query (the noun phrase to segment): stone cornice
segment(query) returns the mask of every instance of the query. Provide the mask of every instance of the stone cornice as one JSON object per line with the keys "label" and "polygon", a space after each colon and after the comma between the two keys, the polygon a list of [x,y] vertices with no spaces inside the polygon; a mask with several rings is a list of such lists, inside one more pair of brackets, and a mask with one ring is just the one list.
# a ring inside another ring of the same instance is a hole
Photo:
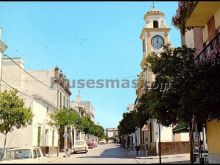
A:
{"label": "stone cornice", "polygon": [[141,31],[140,39],[142,39],[142,36],[144,32],[169,32],[171,28],[143,28],[142,33]]}
{"label": "stone cornice", "polygon": [[0,40],[0,51],[2,52],[6,51],[4,50],[7,49],[7,45],[5,44],[3,44],[5,43]]}

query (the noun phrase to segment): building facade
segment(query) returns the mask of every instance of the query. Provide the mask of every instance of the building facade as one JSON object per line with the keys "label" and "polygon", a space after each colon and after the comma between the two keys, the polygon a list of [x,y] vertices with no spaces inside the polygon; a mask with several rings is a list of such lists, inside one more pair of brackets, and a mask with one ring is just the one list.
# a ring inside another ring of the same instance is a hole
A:
{"label": "building facade", "polygon": [[[27,74],[20,68],[24,68],[24,61],[20,58],[12,58],[12,60],[8,58],[3,58],[2,63],[2,79],[5,83],[2,83],[1,90],[12,90],[12,87],[22,92],[18,94],[24,101],[26,107],[31,109],[34,115],[32,121],[28,126],[24,128],[16,129],[11,133],[9,133],[7,147],[11,147],[34,146],[38,146],[42,147],[43,151],[48,153],[52,153],[56,152],[57,147],[58,143],[58,134],[56,129],[52,127],[48,124],[50,120],[49,115],[56,107],[53,101],[45,94],[44,95],[37,91],[38,89],[40,92],[41,88],[33,85],[35,85],[33,80],[29,78]],[[1,140],[2,144],[0,144],[3,147],[3,140]],[[1,139],[5,137],[0,136]]]}
{"label": "building facade", "polygon": [[114,138],[118,136],[118,129],[116,128],[106,128],[106,136],[109,138]]}
{"label": "building facade", "polygon": [[[188,47],[196,49],[196,60],[205,60],[207,54],[209,54],[213,50],[220,47],[220,2],[208,1],[196,1],[189,9],[190,12],[186,15],[185,22],[184,22],[186,27],[190,27],[192,29],[187,31],[184,35],[182,33],[182,45],[186,45]],[[208,157],[209,163],[220,163],[220,144],[219,140],[220,134],[220,122],[216,120],[211,121],[207,121],[206,131],[205,129],[206,139],[203,140],[207,141],[207,145],[206,149],[208,150]]]}
{"label": "building facade", "polygon": [[[95,117],[94,113],[95,111],[93,106],[91,102],[92,101],[82,101],[81,98],[80,94],[78,94],[75,99],[76,100],[71,101],[70,105],[72,109],[74,109],[80,116],[81,117],[85,116],[89,117],[95,124]],[[83,139],[87,140],[88,139],[92,139],[98,141],[98,137],[95,136],[90,134],[85,134],[85,133],[80,131],[80,130],[75,129],[75,136],[76,136],[75,138],[79,140],[79,139]]]}

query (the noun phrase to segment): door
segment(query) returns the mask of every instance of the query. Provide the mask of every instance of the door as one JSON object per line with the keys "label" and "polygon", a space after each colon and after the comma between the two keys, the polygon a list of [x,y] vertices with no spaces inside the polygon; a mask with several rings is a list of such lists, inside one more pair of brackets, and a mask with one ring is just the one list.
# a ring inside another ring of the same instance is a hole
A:
{"label": "door", "polygon": [[48,129],[46,129],[45,132],[45,144],[43,145],[48,146],[49,146],[48,143],[48,136],[49,138],[48,133]]}
{"label": "door", "polygon": [[54,129],[52,132],[52,147],[54,147]]}
{"label": "door", "polygon": [[37,140],[37,146],[40,146],[41,136],[41,127],[38,127]]}

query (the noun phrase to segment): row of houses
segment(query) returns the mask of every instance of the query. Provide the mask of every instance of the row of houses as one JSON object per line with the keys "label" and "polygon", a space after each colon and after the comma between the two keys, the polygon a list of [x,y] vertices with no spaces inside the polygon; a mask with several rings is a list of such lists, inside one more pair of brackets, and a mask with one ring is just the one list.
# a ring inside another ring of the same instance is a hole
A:
{"label": "row of houses", "polygon": [[[181,41],[182,45],[186,45],[187,47],[196,49],[196,57],[199,60],[205,60],[206,55],[213,50],[220,48],[220,2],[202,1],[196,1],[186,10],[189,10],[185,16],[179,16],[184,18],[186,28],[190,26],[191,30],[187,30],[185,34],[181,32]],[[142,150],[146,147],[148,155],[159,155],[159,130],[161,135],[161,155],[185,153],[190,153],[189,134],[187,126],[182,123],[178,125],[172,125],[168,127],[161,125],[154,119],[149,119],[148,124],[141,128],[136,128],[136,131],[130,135],[132,147],[140,145]],[[137,110],[138,100],[145,92],[146,90],[145,82],[154,82],[155,76],[146,64],[146,58],[150,53],[154,52],[159,54],[163,49],[163,45],[170,44],[172,46],[169,36],[170,29],[167,25],[164,18],[165,14],[159,10],[153,7],[144,16],[145,24],[141,33],[140,38],[143,43],[143,57],[140,64],[141,68],[138,84],[136,91],[137,98],[133,104],[129,105],[127,109],[130,111]],[[207,127],[200,129],[196,128],[194,133],[193,140],[197,142],[193,144],[200,143],[203,145],[202,151],[200,151],[196,154],[207,152],[208,154],[207,159],[204,163],[220,163],[220,145],[219,141],[220,133],[220,122],[216,120],[211,121],[207,121]],[[184,7],[183,2],[179,2],[179,8]],[[194,144],[194,155],[196,150]]]}
{"label": "row of houses", "polygon": [[[6,146],[7,147],[40,146],[46,154],[51,154],[57,152],[58,144],[58,135],[60,138],[60,151],[64,151],[65,148],[71,144],[73,144],[75,140],[86,139],[90,138],[97,139],[97,137],[90,135],[86,135],[82,132],[73,127],[68,129],[64,128],[61,134],[59,135],[56,129],[48,124],[50,120],[49,114],[57,108],[67,108],[77,112],[81,116],[89,116],[95,123],[94,114],[94,109],[90,101],[82,101],[80,94],[76,96],[75,100],[71,101],[70,97],[72,93],[71,94],[70,87],[70,83],[60,68],[56,67],[50,70],[26,70],[24,62],[22,58],[16,57],[12,58],[4,53],[7,47],[7,45],[2,41],[0,41],[0,66],[1,72],[0,91],[17,89],[19,91],[18,95],[23,99],[26,107],[31,109],[34,115],[31,123],[27,127],[19,129],[16,128],[13,132],[8,134],[8,138]],[[0,147],[3,147],[4,135],[0,133]],[[67,137],[68,130],[70,132]]]}

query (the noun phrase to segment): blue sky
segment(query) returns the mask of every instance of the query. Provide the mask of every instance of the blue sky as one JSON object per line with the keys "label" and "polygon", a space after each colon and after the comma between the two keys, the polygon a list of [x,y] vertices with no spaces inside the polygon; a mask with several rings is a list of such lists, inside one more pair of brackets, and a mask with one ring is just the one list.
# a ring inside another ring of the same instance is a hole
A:
{"label": "blue sky", "polygon": [[[139,37],[144,24],[143,16],[151,8],[152,2],[146,2],[0,2],[0,25],[3,29],[3,41],[9,46],[5,53],[12,57],[20,57],[25,59],[25,69],[37,69],[42,70],[53,69],[56,65],[60,67],[69,80],[86,79],[114,79],[127,77],[131,80],[135,78],[140,71],[140,64],[142,57],[142,43]],[[136,96],[134,88],[89,88],[77,89],[71,89],[72,93],[71,99],[74,100],[80,89],[82,100],[91,100],[95,109],[95,120],[99,122],[104,128],[113,127],[117,127],[118,123],[121,119],[123,113],[127,111],[126,108],[129,104],[134,103]],[[180,33],[171,25],[171,19],[177,8],[177,2],[155,2],[155,7],[165,13],[165,17],[167,24],[171,27],[170,36],[172,44],[176,47],[180,45]]]}

